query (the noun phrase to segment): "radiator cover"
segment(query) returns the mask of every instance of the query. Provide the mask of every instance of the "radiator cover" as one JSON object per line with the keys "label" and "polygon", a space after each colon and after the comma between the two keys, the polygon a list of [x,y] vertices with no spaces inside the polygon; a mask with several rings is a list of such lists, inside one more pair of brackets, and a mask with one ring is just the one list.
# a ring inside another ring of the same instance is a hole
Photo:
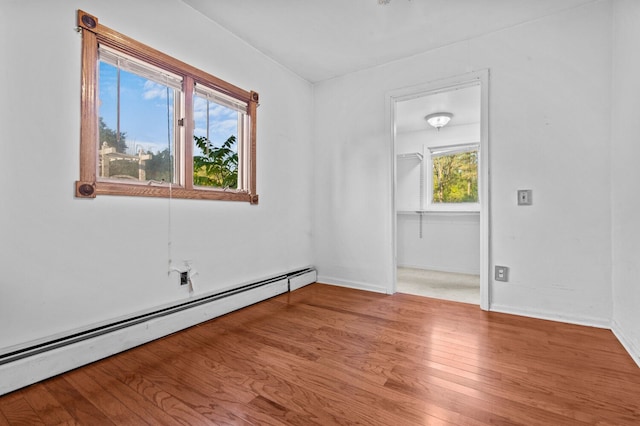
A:
{"label": "radiator cover", "polygon": [[73,334],[12,351],[0,356],[0,395],[112,355],[239,309],[311,283],[316,281],[316,271],[312,268],[306,268],[297,271],[258,281],[229,290],[196,298],[185,302],[121,320]]}

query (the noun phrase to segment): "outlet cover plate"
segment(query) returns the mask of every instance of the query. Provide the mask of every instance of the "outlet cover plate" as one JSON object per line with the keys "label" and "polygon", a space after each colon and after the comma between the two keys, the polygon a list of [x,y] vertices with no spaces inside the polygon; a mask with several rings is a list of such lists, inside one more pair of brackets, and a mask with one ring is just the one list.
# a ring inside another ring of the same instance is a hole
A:
{"label": "outlet cover plate", "polygon": [[495,266],[495,280],[497,281],[508,282],[509,270],[509,268],[505,266]]}

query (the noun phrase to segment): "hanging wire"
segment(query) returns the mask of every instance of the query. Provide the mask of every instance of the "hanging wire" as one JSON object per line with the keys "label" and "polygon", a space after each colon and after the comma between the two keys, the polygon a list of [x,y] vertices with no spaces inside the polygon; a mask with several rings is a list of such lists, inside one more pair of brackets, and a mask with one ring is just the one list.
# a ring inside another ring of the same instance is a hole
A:
{"label": "hanging wire", "polygon": [[[169,152],[170,154],[171,152],[171,129],[170,120],[171,122],[170,115],[170,89],[168,85],[166,87],[167,113],[167,141]],[[172,167],[173,169],[173,165],[172,163]],[[171,181],[173,180],[172,178]]]}
{"label": "hanging wire", "polygon": [[169,190],[169,196],[167,205],[168,207],[168,229],[167,234],[168,242],[167,246],[168,254],[168,275],[171,275],[172,265],[172,217],[171,213],[172,199],[172,184],[174,179],[175,167],[175,156],[171,148],[171,124],[170,97],[170,90],[168,84],[166,87],[167,111],[167,144],[170,161]]}
{"label": "hanging wire", "polygon": [[206,149],[205,155],[207,155],[208,157],[210,146],[210,138],[209,129],[210,123],[209,106],[210,102],[208,98],[206,100],[206,136],[208,143],[205,145]]}
{"label": "hanging wire", "polygon": [[121,86],[120,88],[121,83],[120,78],[120,58],[117,61],[117,90],[116,94],[117,98],[117,106],[116,129],[116,152],[120,145],[120,101],[120,92]]}

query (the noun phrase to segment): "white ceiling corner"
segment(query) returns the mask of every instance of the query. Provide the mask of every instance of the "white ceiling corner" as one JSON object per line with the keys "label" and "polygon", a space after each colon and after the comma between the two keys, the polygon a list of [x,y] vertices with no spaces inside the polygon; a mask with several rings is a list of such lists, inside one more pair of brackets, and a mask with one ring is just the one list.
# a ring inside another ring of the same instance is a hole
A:
{"label": "white ceiling corner", "polygon": [[393,0],[386,4],[379,4],[378,0],[181,0],[298,75],[313,83],[386,63],[553,14],[597,0]]}

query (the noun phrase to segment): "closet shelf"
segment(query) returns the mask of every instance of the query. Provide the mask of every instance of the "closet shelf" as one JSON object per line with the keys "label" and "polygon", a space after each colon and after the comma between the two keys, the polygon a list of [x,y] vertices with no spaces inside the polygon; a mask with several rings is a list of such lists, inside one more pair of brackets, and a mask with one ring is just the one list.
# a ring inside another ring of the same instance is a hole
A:
{"label": "closet shelf", "polygon": [[397,214],[407,215],[416,214],[420,215],[424,214],[433,215],[479,215],[479,211],[461,210],[444,210],[440,211],[436,210],[421,210],[417,209],[415,210],[397,210]]}
{"label": "closet shelf", "polygon": [[410,153],[398,154],[397,157],[399,159],[417,159],[422,162],[423,156],[422,154],[417,152],[412,152],[414,153]]}

